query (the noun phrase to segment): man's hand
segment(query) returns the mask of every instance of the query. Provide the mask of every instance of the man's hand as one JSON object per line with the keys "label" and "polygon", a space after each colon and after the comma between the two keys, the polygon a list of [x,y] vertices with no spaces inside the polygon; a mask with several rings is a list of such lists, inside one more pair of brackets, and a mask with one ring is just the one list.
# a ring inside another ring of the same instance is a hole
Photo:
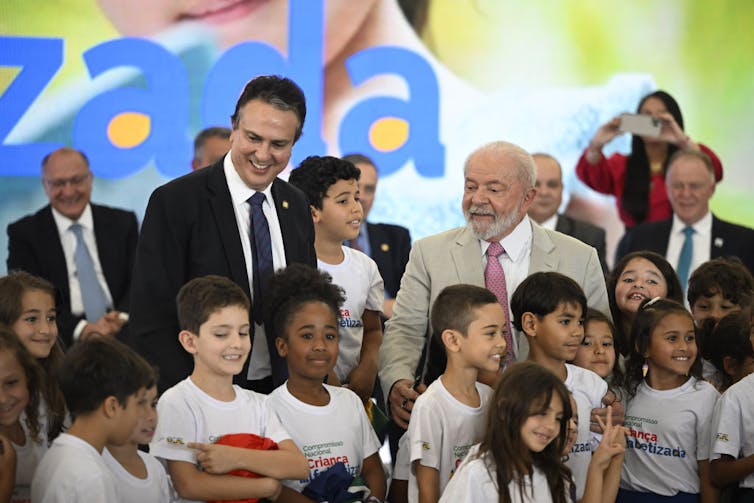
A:
{"label": "man's hand", "polygon": [[606,407],[592,409],[590,417],[590,431],[602,434],[604,430],[600,424],[600,420],[606,425],[607,421],[608,410],[611,414],[611,424],[617,426],[622,426],[625,416],[625,410],[620,399],[619,401],[613,392],[609,391],[602,400]]}
{"label": "man's hand", "polygon": [[125,317],[122,317],[120,312],[116,311],[109,311],[102,316],[101,318],[94,322],[88,322],[84,327],[80,335],[80,340],[85,340],[91,337],[114,337],[121,329],[125,322]]}
{"label": "man's hand", "polygon": [[406,379],[395,381],[390,391],[389,400],[391,417],[397,425],[404,429],[408,427],[411,412],[414,403],[418,396],[426,390],[426,386],[422,384],[418,386],[416,390],[412,389],[413,381]]}
{"label": "man's hand", "polygon": [[225,474],[233,470],[240,468],[240,464],[236,456],[236,451],[241,448],[222,445],[203,443],[189,442],[186,447],[196,450],[196,460],[201,465],[205,472],[216,474]]}

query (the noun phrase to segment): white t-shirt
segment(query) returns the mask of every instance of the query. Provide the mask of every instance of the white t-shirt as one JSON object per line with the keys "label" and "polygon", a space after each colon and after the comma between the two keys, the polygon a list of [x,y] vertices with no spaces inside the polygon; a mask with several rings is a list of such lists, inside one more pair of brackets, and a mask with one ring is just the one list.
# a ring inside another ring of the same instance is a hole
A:
{"label": "white t-shirt", "polygon": [[339,355],[334,371],[337,376],[341,381],[345,381],[348,375],[359,363],[363,337],[363,324],[362,315],[365,310],[382,312],[384,297],[384,285],[376,264],[371,258],[362,252],[348,247],[343,246],[344,259],[339,265],[328,264],[318,260],[318,268],[330,274],[334,283],[345,290],[345,302],[341,309],[339,323]]}
{"label": "white t-shirt", "polygon": [[569,364],[565,364],[567,373],[564,383],[566,387],[573,395],[577,405],[578,421],[578,434],[576,442],[569,453],[565,464],[571,469],[576,491],[577,499],[581,498],[585,489],[586,479],[593,448],[599,441],[598,436],[590,431],[590,418],[592,409],[603,407],[602,400],[607,392],[607,383],[598,375],[590,370]]}
{"label": "white t-shirt", "polygon": [[302,451],[307,459],[310,471],[310,478],[302,480],[283,480],[283,484],[299,492],[314,478],[338,462],[343,462],[350,474],[355,476],[361,475],[362,461],[379,450],[380,443],[366,414],[363,404],[356,394],[348,389],[324,385],[330,396],[330,402],[324,406],[314,406],[301,402],[288,391],[287,383],[273,390],[267,400],[268,407],[276,413],[281,423],[285,424],[294,442]]}
{"label": "white t-shirt", "polygon": [[195,451],[186,447],[189,442],[213,443],[223,435],[237,433],[250,433],[269,438],[278,443],[291,437],[280,423],[276,415],[266,404],[266,396],[234,385],[235,399],[229,402],[214,399],[196,386],[189,377],[167,390],[158,401],[157,407],[159,419],[154,438],[150,446],[150,452],[153,456],[164,459],[196,463]]}
{"label": "white t-shirt", "polygon": [[[477,457],[478,445],[474,445],[446,487],[440,498],[440,503],[450,503],[467,502],[471,503],[486,502],[498,502],[497,484],[494,479],[496,470],[487,463],[488,456]],[[522,500],[517,481],[511,481],[508,486],[508,490],[512,503],[551,503],[552,499],[545,475],[541,470],[535,467],[533,471],[533,477],[525,477],[524,490],[524,496]]]}
{"label": "white t-shirt", "polygon": [[127,471],[112,455],[106,447],[102,454],[105,463],[111,471],[115,482],[118,495],[118,503],[167,503],[171,501],[171,492],[168,477],[164,467],[158,460],[149,454],[141,451],[137,451],[146,468],[147,476],[143,479],[136,477]]}
{"label": "white t-shirt", "polygon": [[[754,374],[750,374],[727,389],[717,402],[712,419],[711,432],[710,460],[721,458],[723,454],[732,456],[733,458],[746,457],[754,454]],[[738,483],[740,487],[754,488],[754,472]]]}
{"label": "white t-shirt", "polygon": [[407,431],[400,436],[398,443],[398,448],[396,454],[396,459],[391,476],[393,480],[401,480],[408,481],[410,474],[410,455],[409,436]]}
{"label": "white t-shirt", "polygon": [[11,503],[20,503],[30,501],[31,493],[31,485],[34,474],[39,464],[47,450],[46,430],[47,426],[44,421],[40,422],[40,439],[39,443],[33,441],[29,433],[25,420],[25,414],[21,415],[20,423],[26,440],[23,446],[10,442],[16,454],[16,471],[15,484],[11,499]]}
{"label": "white t-shirt", "polygon": [[117,501],[116,490],[114,480],[101,455],[92,445],[78,437],[63,433],[56,438],[38,466],[32,481],[31,498],[36,503],[47,503],[107,502]]}
{"label": "white t-shirt", "polygon": [[484,432],[486,405],[492,393],[492,389],[486,385],[476,382],[476,387],[480,397],[480,407],[471,407],[460,402],[452,396],[442,383],[443,375],[431,384],[416,401],[412,411],[408,429],[409,461],[412,463],[409,476],[409,501],[418,501],[418,487],[413,462],[417,461],[425,466],[437,469],[439,473],[439,488],[441,493],[453,475],[457,467],[473,445],[481,441]]}
{"label": "white t-shirt", "polygon": [[656,390],[649,387],[645,381],[638,386],[636,395],[627,402],[624,424],[629,430],[620,487],[628,490],[652,493],[665,496],[673,496],[680,492],[695,494],[700,492],[698,461],[709,459],[710,424],[713,410],[719,394],[711,384],[692,377],[680,387],[669,390]]}

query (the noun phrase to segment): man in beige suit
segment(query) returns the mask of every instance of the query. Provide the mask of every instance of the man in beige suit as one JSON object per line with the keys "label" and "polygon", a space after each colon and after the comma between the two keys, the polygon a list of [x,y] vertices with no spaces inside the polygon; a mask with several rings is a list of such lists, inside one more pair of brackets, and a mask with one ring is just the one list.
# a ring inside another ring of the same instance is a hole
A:
{"label": "man in beige suit", "polygon": [[[419,240],[413,246],[397,297],[392,318],[387,322],[379,360],[379,373],[383,390],[387,393],[391,415],[399,426],[406,427],[412,406],[419,393],[413,389],[413,379],[425,341],[430,337],[429,310],[436,297],[446,286],[461,283],[485,286],[486,251],[491,242],[499,242],[506,251],[499,258],[504,271],[509,298],[527,275],[539,271],[556,271],[569,276],[581,285],[586,294],[588,305],[609,315],[608,299],[602,269],[595,249],[569,236],[542,228],[528,218],[527,211],[535,197],[536,169],[532,157],[518,146],[505,142],[494,142],[481,147],[469,156],[464,169],[465,181],[462,206],[468,225]],[[525,359],[528,354],[528,343],[523,335],[514,333],[512,352],[517,360]]]}

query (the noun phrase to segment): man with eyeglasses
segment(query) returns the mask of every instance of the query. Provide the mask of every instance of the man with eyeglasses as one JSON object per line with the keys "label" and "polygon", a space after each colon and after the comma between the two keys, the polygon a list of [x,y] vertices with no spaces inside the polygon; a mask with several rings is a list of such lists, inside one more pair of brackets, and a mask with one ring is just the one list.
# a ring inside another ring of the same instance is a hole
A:
{"label": "man with eyeglasses", "polygon": [[637,250],[650,250],[665,256],[669,263],[674,266],[684,289],[690,275],[699,265],[713,258],[736,256],[754,273],[754,230],[719,219],[710,211],[709,202],[714,193],[715,185],[714,171],[709,157],[702,152],[687,150],[676,152],[669,161],[666,176],[666,187],[674,216],[666,220],[641,224],[635,227],[621,239],[616,255],[616,261],[626,254]]}
{"label": "man with eyeglasses", "polygon": [[77,340],[95,336],[116,336],[126,338],[124,327],[127,318],[131,278],[138,235],[138,225],[135,213],[90,203],[93,178],[85,153],[69,148],[61,148],[50,153],[42,160],[42,183],[50,204],[8,226],[8,271],[23,270],[42,277],[53,283],[58,291],[57,308],[58,331],[64,344],[69,345]]}

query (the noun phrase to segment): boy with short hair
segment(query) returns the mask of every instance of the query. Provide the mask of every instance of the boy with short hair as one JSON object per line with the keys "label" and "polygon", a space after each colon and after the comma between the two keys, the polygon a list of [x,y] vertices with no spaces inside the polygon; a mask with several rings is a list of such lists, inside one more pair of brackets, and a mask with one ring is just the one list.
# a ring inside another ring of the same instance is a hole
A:
{"label": "boy with short hair", "polygon": [[319,269],[331,274],[334,283],[345,290],[346,300],[340,312],[339,327],[340,340],[338,361],[327,383],[348,385],[365,402],[370,398],[376,381],[379,348],[382,340],[382,332],[380,316],[384,300],[383,282],[375,262],[364,253],[343,245],[343,241],[356,239],[363,217],[363,209],[359,200],[358,181],[361,173],[351,162],[333,157],[310,156],[291,172],[289,182],[304,192],[308,198],[315,229],[315,249]]}
{"label": "boy with short hair", "polygon": [[603,407],[603,399],[608,403],[613,403],[614,396],[606,397],[608,390],[606,382],[595,372],[567,363],[573,360],[584,337],[583,323],[587,307],[586,297],[580,286],[571,278],[556,272],[538,272],[527,277],[514,292],[510,304],[515,328],[526,335],[530,347],[528,359],[550,370],[561,379],[572,394],[578,406],[578,436],[568,455],[567,466],[571,469],[578,499],[583,496],[593,443],[593,435],[590,431],[590,418],[592,409]]}
{"label": "boy with short hair", "polygon": [[716,322],[729,313],[750,308],[754,291],[754,280],[748,269],[737,258],[716,258],[708,261],[699,266],[689,278],[687,296],[688,302],[697,327],[701,325],[704,320],[712,318]]}
{"label": "boy with short hair", "polygon": [[[194,369],[190,376],[165,392],[158,402],[159,423],[150,450],[152,454],[165,460],[175,488],[179,496],[187,500],[236,500],[248,498],[276,498],[280,491],[279,479],[302,478],[309,474],[306,460],[274,414],[265,404],[265,396],[233,385],[233,376],[240,373],[251,348],[248,299],[241,288],[229,279],[217,276],[194,278],[180,289],[177,298],[177,308],[180,327],[179,340],[183,348],[194,357]],[[248,433],[271,439],[278,444],[278,450],[256,450],[214,444],[221,436],[235,433]],[[241,469],[260,474],[262,478],[250,478],[228,475],[229,471]]]}
{"label": "boy with short hair", "polygon": [[57,437],[38,466],[32,481],[31,500],[37,502],[117,501],[116,486],[101,454],[106,444],[123,445],[128,441],[138,421],[148,414],[147,390],[155,385],[155,372],[144,359],[122,343],[106,338],[98,338],[76,343],[64,357],[58,373],[58,380],[73,422],[67,432]]}
{"label": "boy with short hair", "polygon": [[495,295],[486,289],[476,286],[461,284],[447,287],[440,293],[432,307],[431,316],[432,335],[444,346],[448,363],[441,376],[427,387],[414,404],[407,434],[411,466],[409,477],[409,501],[436,502],[469,448],[480,441],[484,430],[484,409],[492,391],[490,387],[477,381],[479,371],[498,372],[507,350],[504,336],[506,316]]}

